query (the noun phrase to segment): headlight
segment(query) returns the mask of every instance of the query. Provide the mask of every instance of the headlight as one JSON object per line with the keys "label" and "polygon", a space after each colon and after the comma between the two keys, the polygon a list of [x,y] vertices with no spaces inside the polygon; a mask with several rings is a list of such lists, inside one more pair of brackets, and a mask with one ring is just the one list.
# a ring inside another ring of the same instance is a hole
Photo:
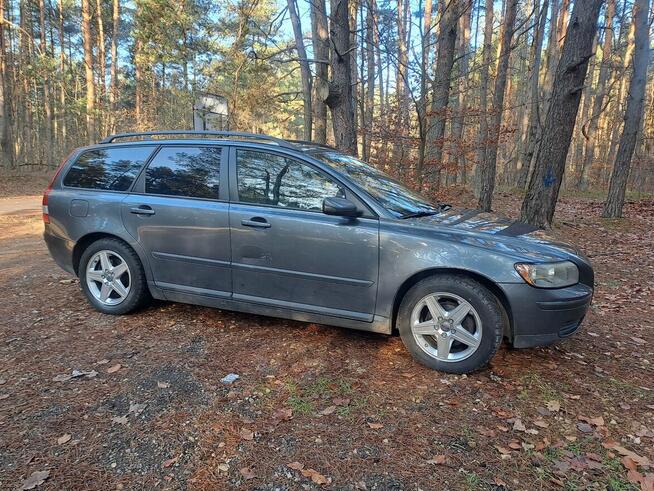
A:
{"label": "headlight", "polygon": [[560,288],[576,284],[579,280],[579,272],[577,266],[573,263],[569,261],[561,261],[563,262],[534,264],[524,263],[519,263],[515,264],[515,268],[522,278],[529,284],[535,287],[546,288]]}

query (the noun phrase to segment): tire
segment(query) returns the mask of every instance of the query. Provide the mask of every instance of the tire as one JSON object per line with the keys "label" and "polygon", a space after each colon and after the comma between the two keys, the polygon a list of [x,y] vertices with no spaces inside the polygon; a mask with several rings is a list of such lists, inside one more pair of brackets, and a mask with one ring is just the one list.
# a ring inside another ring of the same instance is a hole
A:
{"label": "tire", "polygon": [[[428,367],[439,371],[459,374],[472,372],[486,366],[499,348],[507,319],[500,302],[490,291],[477,281],[464,276],[447,274],[432,276],[418,282],[405,294],[398,312],[397,325],[403,342],[414,359]],[[436,316],[432,315],[432,311],[437,312]]]}
{"label": "tire", "polygon": [[[88,300],[95,309],[105,314],[120,315],[132,312],[144,305],[150,298],[147,282],[140,259],[131,247],[121,240],[116,238],[103,238],[92,243],[85,249],[80,259],[79,276],[81,288]],[[105,293],[110,289],[108,297]]]}

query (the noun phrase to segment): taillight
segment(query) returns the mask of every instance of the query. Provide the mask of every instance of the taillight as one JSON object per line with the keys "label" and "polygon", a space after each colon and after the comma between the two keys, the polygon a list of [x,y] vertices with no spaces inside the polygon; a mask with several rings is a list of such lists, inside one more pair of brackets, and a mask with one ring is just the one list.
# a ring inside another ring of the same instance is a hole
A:
{"label": "taillight", "polygon": [[50,222],[49,218],[48,199],[49,194],[53,188],[54,182],[59,174],[63,168],[64,164],[66,163],[73,153],[72,151],[70,154],[65,157],[57,168],[50,181],[44,193],[42,200],[42,216],[44,224],[49,224]]}

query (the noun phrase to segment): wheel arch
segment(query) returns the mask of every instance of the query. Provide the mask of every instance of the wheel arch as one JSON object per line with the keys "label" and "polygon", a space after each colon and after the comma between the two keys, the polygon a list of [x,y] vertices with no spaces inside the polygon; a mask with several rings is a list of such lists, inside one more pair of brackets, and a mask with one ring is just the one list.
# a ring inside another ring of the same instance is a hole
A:
{"label": "wheel arch", "polygon": [[72,264],[76,275],[79,276],[79,267],[81,258],[84,252],[90,245],[99,240],[107,238],[110,239],[116,239],[122,242],[136,253],[140,260],[147,278],[148,272],[147,265],[139,251],[131,244],[122,237],[118,235],[105,232],[92,232],[81,237],[75,244],[72,254]]}
{"label": "wheel arch", "polygon": [[392,316],[392,332],[396,333],[397,329],[396,325],[399,308],[403,299],[406,294],[415,284],[424,279],[432,276],[443,275],[457,275],[475,280],[484,286],[497,298],[504,313],[509,332],[503,333],[512,340],[514,333],[514,325],[511,307],[507,297],[503,290],[491,279],[481,274],[467,270],[455,268],[430,268],[417,272],[405,280],[397,291],[394,298]]}

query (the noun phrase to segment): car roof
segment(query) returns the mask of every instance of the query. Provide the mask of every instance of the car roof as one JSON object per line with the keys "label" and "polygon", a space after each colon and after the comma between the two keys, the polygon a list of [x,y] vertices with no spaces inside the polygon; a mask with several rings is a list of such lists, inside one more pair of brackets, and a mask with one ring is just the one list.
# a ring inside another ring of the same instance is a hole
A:
{"label": "car roof", "polygon": [[314,151],[320,149],[337,150],[332,146],[304,140],[289,140],[262,134],[240,132],[218,131],[174,130],[165,130],[115,134],[107,137],[100,141],[98,146],[124,144],[169,143],[205,143],[209,141],[225,143],[239,142],[244,143],[260,143],[269,144],[282,148],[303,152]]}

